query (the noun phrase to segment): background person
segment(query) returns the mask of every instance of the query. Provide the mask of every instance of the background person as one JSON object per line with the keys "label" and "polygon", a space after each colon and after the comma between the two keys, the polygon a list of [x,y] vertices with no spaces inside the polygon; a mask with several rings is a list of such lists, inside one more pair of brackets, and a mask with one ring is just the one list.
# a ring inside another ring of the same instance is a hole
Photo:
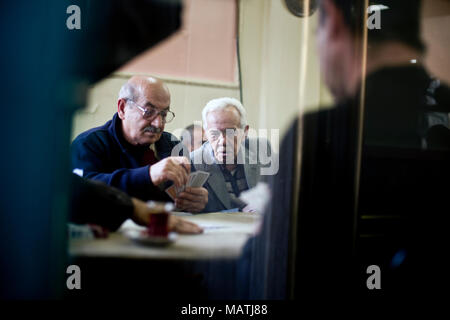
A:
{"label": "background person", "polygon": [[204,140],[204,131],[201,125],[191,124],[184,129],[181,135],[181,141],[186,147],[189,153],[201,147],[202,145],[206,140]]}

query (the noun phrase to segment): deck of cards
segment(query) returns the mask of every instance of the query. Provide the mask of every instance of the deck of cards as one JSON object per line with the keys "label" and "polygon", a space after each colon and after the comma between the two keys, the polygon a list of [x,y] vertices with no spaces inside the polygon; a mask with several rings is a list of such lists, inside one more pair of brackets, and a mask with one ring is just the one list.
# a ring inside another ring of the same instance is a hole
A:
{"label": "deck of cards", "polygon": [[187,184],[179,187],[177,187],[174,185],[171,186],[165,190],[174,201],[178,194],[184,191],[186,187],[202,187],[207,180],[210,174],[208,172],[202,171],[196,171],[190,173],[189,178]]}

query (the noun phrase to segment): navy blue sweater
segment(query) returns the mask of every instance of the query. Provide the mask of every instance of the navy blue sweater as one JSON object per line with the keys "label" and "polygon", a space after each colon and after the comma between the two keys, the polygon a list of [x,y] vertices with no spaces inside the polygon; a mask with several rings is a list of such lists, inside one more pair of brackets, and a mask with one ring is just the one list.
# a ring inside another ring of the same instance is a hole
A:
{"label": "navy blue sweater", "polygon": [[[80,169],[83,173],[83,177],[104,182],[104,183],[122,190],[131,196],[144,200],[152,200],[171,201],[165,192],[151,182],[149,171],[149,165],[141,166],[139,162],[142,157],[145,148],[136,147],[131,145],[124,139],[121,129],[121,121],[116,112],[111,120],[102,126],[88,130],[80,134],[72,143],[71,149],[72,165],[72,169]],[[179,142],[174,136],[167,132],[163,132],[162,136],[155,144],[159,159],[161,159],[171,156],[171,151]]]}

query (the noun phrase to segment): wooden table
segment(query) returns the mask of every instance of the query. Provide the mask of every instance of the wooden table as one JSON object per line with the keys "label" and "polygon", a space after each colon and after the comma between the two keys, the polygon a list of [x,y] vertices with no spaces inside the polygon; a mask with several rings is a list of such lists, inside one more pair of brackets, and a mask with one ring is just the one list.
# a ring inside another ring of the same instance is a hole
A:
{"label": "wooden table", "polygon": [[129,220],[122,225],[118,232],[112,233],[105,239],[78,239],[70,241],[69,254],[75,258],[110,258],[133,259],[197,260],[208,259],[233,259],[239,256],[247,239],[256,232],[262,217],[255,213],[219,213],[191,215],[175,213],[185,219],[196,223],[204,228],[204,233],[197,235],[178,235],[175,242],[163,247],[143,245],[135,242],[125,236],[125,230],[130,229],[137,229],[141,228]]}

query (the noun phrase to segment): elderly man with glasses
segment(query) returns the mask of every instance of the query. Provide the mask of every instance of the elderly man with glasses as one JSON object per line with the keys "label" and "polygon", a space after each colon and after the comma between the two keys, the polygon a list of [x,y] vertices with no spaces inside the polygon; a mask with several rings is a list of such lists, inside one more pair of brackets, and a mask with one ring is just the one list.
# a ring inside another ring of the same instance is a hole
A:
{"label": "elderly man with glasses", "polygon": [[253,207],[238,198],[242,192],[254,187],[260,179],[262,168],[271,163],[271,150],[269,142],[265,139],[259,138],[247,138],[249,128],[247,124],[246,111],[241,103],[233,98],[224,97],[209,101],[202,111],[203,126],[207,140],[201,147],[190,153],[193,170],[209,172],[210,175],[205,185],[209,195],[208,203],[203,211],[207,212],[224,211],[254,211]]}
{"label": "elderly man with glasses", "polygon": [[[164,189],[168,182],[172,182],[177,186],[181,186],[187,183],[190,170],[190,162],[186,157],[171,156],[172,150],[179,142],[174,136],[164,130],[165,123],[172,121],[175,115],[170,109],[170,94],[168,88],[161,80],[151,77],[135,76],[122,86],[118,99],[118,110],[111,120],[102,126],[94,128],[80,134],[72,143],[72,164],[74,172],[86,178],[100,181],[123,190],[131,196],[144,200],[150,200],[171,201]],[[186,188],[184,192],[180,193],[174,201],[178,209],[191,212],[198,212],[203,210],[208,200],[208,191],[204,188]]]}

